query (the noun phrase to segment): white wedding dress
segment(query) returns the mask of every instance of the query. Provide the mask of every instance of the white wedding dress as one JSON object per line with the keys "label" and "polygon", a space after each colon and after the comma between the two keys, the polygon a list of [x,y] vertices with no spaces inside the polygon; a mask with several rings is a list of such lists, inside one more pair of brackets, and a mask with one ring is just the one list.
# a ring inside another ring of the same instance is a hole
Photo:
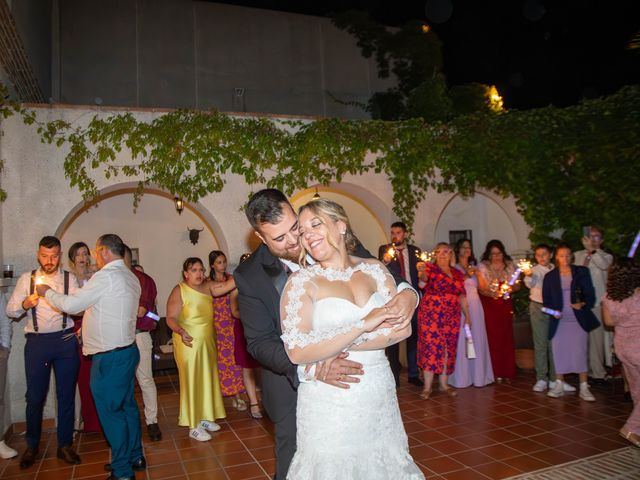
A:
{"label": "white wedding dress", "polygon": [[[297,419],[297,449],[287,476],[287,480],[378,480],[425,479],[409,454],[407,436],[404,429],[398,405],[394,378],[383,349],[367,351],[349,351],[349,359],[363,364],[364,374],[358,383],[351,383],[349,389],[341,389],[321,382],[301,383],[298,388]],[[353,329],[373,308],[383,306],[389,299],[389,289],[385,287],[385,275],[380,264],[363,262],[345,271],[323,269],[318,264],[302,270],[290,278],[286,291],[288,298],[282,338],[287,347],[303,347]],[[363,272],[376,279],[377,289],[362,308],[343,298],[331,297],[317,299],[312,305],[311,328],[304,333],[298,328],[301,322],[300,311],[305,309],[300,298],[316,277],[320,276],[331,281],[349,281],[355,272]],[[355,343],[362,343],[382,333],[362,335]]]}

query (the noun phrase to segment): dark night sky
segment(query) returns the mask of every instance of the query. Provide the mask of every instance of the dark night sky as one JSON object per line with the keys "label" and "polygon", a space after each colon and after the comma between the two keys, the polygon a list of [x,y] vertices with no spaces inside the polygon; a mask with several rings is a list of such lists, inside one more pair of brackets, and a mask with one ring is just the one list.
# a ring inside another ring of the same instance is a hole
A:
{"label": "dark night sky", "polygon": [[[524,109],[552,104],[562,106],[574,104],[581,99],[602,96],[615,92],[623,85],[640,83],[640,50],[630,51],[624,48],[633,35],[640,30],[640,0],[434,0],[410,1],[364,0],[357,1],[315,0],[251,0],[221,1],[217,2],[322,16],[351,9],[367,10],[380,22],[389,25],[399,25],[410,19],[422,19],[434,28],[444,45],[444,71],[450,85],[472,82],[495,84],[505,100],[505,107]],[[437,24],[431,12],[443,13],[442,4],[454,7],[448,20]]]}

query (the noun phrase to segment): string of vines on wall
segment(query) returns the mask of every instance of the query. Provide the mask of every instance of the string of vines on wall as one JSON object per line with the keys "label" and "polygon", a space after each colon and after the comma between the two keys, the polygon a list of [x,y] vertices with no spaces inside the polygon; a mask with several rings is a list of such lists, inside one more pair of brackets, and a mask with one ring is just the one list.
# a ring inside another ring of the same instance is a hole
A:
{"label": "string of vines on wall", "polygon": [[[578,244],[582,226],[596,224],[605,229],[608,248],[624,254],[640,225],[640,86],[629,86],[606,98],[588,100],[568,108],[549,107],[524,111],[486,112],[459,116],[446,122],[427,122],[420,118],[397,121],[361,121],[324,118],[311,121],[295,121],[253,117],[236,117],[215,111],[179,110],[159,115],[149,121],[139,120],[131,113],[97,113],[87,124],[74,125],[62,120],[40,121],[37,111],[4,99],[0,111],[4,118],[18,113],[26,124],[34,125],[42,141],[65,148],[64,170],[71,187],[78,189],[87,202],[97,196],[97,178],[130,177],[139,180],[135,202],[139,201],[146,185],[156,185],[191,202],[224,189],[227,175],[240,175],[249,186],[278,188],[289,194],[312,185],[339,182],[346,174],[380,173],[386,175],[393,189],[394,213],[409,225],[414,223],[417,208],[430,190],[471,195],[479,188],[515,198],[518,209],[532,229],[531,242],[548,241],[553,235]],[[6,192],[0,189],[0,200],[6,199]]]}

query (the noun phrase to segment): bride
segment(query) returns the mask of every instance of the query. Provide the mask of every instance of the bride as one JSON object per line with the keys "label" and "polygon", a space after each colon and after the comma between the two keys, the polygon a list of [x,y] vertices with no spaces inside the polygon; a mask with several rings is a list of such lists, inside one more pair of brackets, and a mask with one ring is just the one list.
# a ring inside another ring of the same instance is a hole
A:
{"label": "bride", "polygon": [[348,349],[350,359],[363,364],[364,373],[359,383],[350,384],[350,389],[339,389],[320,382],[301,383],[298,388],[297,419],[297,449],[286,479],[361,479],[365,480],[390,479],[421,479],[425,478],[409,455],[407,438],[399,411],[394,379],[383,349],[410,336],[411,330],[410,321],[391,314],[383,307],[396,292],[395,282],[384,266],[378,260],[353,257],[348,254],[357,244],[344,209],[334,202],[321,198],[302,206],[299,212],[300,241],[306,253],[317,262],[312,266],[301,257],[301,270],[291,275],[281,298],[282,339],[292,362],[296,364],[310,364],[330,359]]}

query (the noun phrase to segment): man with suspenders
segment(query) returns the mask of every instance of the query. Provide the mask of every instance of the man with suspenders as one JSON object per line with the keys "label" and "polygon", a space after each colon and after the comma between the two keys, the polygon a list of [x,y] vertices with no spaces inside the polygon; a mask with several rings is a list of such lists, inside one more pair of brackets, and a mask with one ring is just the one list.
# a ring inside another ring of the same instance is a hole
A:
{"label": "man with suspenders", "polygon": [[60,269],[61,251],[60,241],[54,236],[45,236],[40,240],[37,257],[40,268],[23,274],[18,280],[6,310],[7,316],[15,318],[26,317],[25,333],[26,339],[24,354],[27,386],[26,399],[26,436],[27,448],[23,454],[20,463],[20,468],[27,468],[33,465],[38,454],[42,427],[43,411],[49,387],[52,366],[55,374],[57,405],[57,457],[70,464],[80,464],[80,458],[72,448],[73,439],[75,392],[79,364],[77,339],[73,332],[73,320],[65,313],[53,307],[43,298],[38,298],[34,284],[44,282],[55,287],[59,291],[63,291],[73,294],[78,288],[77,280],[73,274]]}

